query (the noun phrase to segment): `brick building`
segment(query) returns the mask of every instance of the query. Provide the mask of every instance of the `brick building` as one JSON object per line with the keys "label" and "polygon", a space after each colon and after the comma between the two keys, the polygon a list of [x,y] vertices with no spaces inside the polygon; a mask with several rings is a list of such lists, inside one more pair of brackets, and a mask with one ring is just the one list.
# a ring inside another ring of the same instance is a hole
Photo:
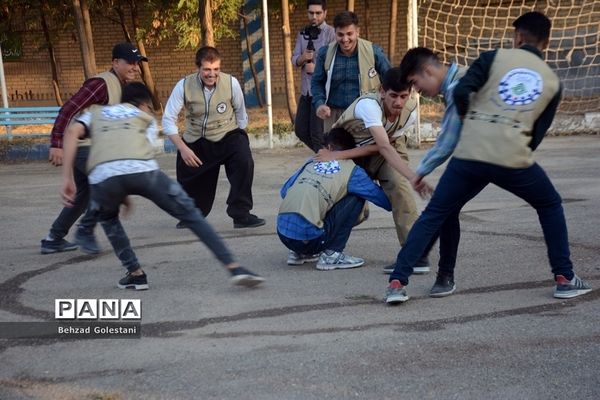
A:
{"label": "brick building", "polygon": [[[52,75],[47,50],[38,48],[31,35],[21,32],[22,54],[20,60],[14,61],[5,60],[4,64],[9,102],[10,106],[41,105],[56,105],[52,88]],[[161,101],[165,102],[173,86],[179,79],[195,70],[194,59],[195,49],[177,50],[176,38],[163,41],[158,47],[146,46],[146,52]],[[84,78],[79,47],[74,35],[64,33],[55,44],[55,49],[61,93],[64,101],[71,96],[80,86]],[[387,52],[390,14],[388,1],[378,0],[371,0],[367,2],[356,2],[355,11],[359,17],[362,37],[377,43]],[[282,20],[280,14],[269,15],[269,26],[273,105],[285,104],[285,79],[283,49]],[[92,25],[98,72],[109,68],[112,44],[123,41],[122,29],[117,23],[105,17],[92,14]],[[224,71],[231,73],[243,82],[241,53],[245,46],[238,35],[234,38],[224,38],[217,45],[223,57],[222,67]],[[406,47],[406,13],[408,0],[400,0],[399,4],[396,46],[396,56],[392,63],[397,64]],[[300,5],[290,13],[290,19],[293,47],[296,34],[307,24],[306,8],[301,0]],[[332,21],[335,14],[345,9],[346,0],[329,0],[328,5],[328,23]],[[299,73],[297,72],[295,80],[298,95],[299,91]],[[239,34],[239,22],[231,26]],[[365,3],[369,4],[368,13],[365,7]]]}

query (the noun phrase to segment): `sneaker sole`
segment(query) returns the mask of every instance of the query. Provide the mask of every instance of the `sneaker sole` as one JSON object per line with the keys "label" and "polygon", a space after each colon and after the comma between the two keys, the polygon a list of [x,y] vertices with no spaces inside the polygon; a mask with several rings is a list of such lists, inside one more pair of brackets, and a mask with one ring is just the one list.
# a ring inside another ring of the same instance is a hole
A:
{"label": "sneaker sole", "polygon": [[41,250],[41,254],[52,254],[62,252],[73,251],[78,249],[78,246],[73,246],[75,247],[69,247],[61,249],[48,249],[42,248]]}
{"label": "sneaker sole", "polygon": [[386,298],[385,300],[386,304],[391,304],[391,305],[395,304],[399,304],[407,301],[408,299],[409,301],[409,296],[407,295],[405,296],[391,296]]}
{"label": "sneaker sole", "polygon": [[592,291],[591,287],[590,289],[570,290],[572,291],[564,292],[554,293],[554,297],[556,298],[563,299],[568,299],[576,297],[582,295],[586,294]]}
{"label": "sneaker sole", "polygon": [[264,278],[250,275],[236,275],[231,278],[231,282],[235,285],[243,286],[248,287],[253,287],[258,285],[265,281],[266,280]]}
{"label": "sneaker sole", "polygon": [[[415,275],[422,274],[428,274],[430,271],[430,267],[417,267],[413,269],[413,274],[417,274]],[[394,270],[392,269],[388,269],[384,268],[383,271],[384,274],[392,274]]]}
{"label": "sneaker sole", "polygon": [[135,284],[125,285],[117,284],[117,286],[121,289],[126,289],[143,290],[147,290],[149,289],[149,285],[147,284]]}
{"label": "sneaker sole", "polygon": [[304,259],[300,261],[292,261],[288,260],[287,263],[287,265],[292,265],[296,266],[298,265],[302,265],[306,263],[312,263],[318,261],[318,257],[314,257],[316,258],[306,259]]}
{"label": "sneaker sole", "polygon": [[347,269],[356,268],[361,266],[364,265],[364,261],[360,263],[348,264],[341,264],[337,265],[333,264],[334,265],[326,264],[317,264],[316,267],[317,270],[327,271],[331,270],[340,269]]}
{"label": "sneaker sole", "polygon": [[454,293],[456,289],[456,287],[454,287],[450,290],[445,292],[441,292],[433,293],[430,292],[429,296],[433,298],[439,298],[448,296]]}

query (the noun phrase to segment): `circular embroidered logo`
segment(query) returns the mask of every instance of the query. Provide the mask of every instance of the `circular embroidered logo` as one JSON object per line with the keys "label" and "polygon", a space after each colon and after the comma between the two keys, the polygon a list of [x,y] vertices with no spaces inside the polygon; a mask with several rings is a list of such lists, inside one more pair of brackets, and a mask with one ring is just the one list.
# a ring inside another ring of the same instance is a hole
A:
{"label": "circular embroidered logo", "polygon": [[317,172],[321,174],[327,174],[325,175],[338,173],[340,170],[340,166],[338,161],[334,160],[332,161],[320,162],[316,162],[314,165],[313,169]]}
{"label": "circular embroidered logo", "polygon": [[509,105],[526,105],[531,103],[540,97],[543,87],[543,80],[541,76],[538,72],[525,68],[517,68],[511,70],[503,76],[498,87],[498,91],[499,95],[504,102]]}
{"label": "circular embroidered logo", "polygon": [[376,76],[377,75],[377,71],[376,71],[375,67],[371,67],[370,69],[369,67],[368,74],[369,78],[372,78]]}
{"label": "circular embroidered logo", "polygon": [[227,109],[227,104],[224,102],[222,102],[218,104],[216,108],[217,112],[221,114],[225,112]]}
{"label": "circular embroidered logo", "polygon": [[102,114],[105,118],[112,119],[124,119],[133,117],[139,114],[139,109],[132,107],[128,107],[124,105],[120,104],[115,106],[104,107],[102,110]]}

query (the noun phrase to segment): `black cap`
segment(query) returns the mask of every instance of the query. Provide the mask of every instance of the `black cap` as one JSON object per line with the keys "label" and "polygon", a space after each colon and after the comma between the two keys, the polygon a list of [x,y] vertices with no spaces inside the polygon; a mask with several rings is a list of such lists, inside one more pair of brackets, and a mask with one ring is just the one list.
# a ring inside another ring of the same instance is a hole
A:
{"label": "black cap", "polygon": [[130,43],[126,42],[122,42],[114,46],[112,52],[112,59],[123,59],[129,62],[133,62],[148,61],[146,57],[142,56],[137,48]]}

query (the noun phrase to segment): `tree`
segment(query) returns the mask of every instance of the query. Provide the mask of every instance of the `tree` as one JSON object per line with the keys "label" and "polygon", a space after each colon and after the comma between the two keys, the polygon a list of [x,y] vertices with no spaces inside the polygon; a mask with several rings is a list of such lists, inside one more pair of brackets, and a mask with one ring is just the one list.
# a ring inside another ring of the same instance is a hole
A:
{"label": "tree", "polygon": [[354,11],[355,0],[347,0],[347,5],[346,9],[349,11]]}
{"label": "tree", "polygon": [[97,74],[95,59],[92,33],[91,32],[91,25],[89,17],[89,8],[86,0],[73,0],[73,9],[79,41],[84,69],[84,75],[87,80]]}
{"label": "tree", "polygon": [[390,0],[390,21],[389,28],[388,51],[388,57],[391,63],[393,64],[396,53],[396,42],[397,26],[397,22],[398,0]]}
{"label": "tree", "polygon": [[48,50],[50,62],[52,77],[53,91],[58,105],[60,106],[64,105],[60,91],[59,85],[59,81],[57,69],[57,64],[54,49],[46,16],[50,13],[50,7],[47,0],[41,0],[39,11],[41,24],[45,40]]}
{"label": "tree", "polygon": [[295,121],[297,107],[296,100],[293,67],[291,61],[292,52],[291,45],[289,11],[289,7],[288,0],[281,0],[281,4],[283,24],[282,29],[283,34],[284,54],[285,71],[286,81],[286,88],[288,111],[292,122]]}
{"label": "tree", "polygon": [[215,43],[213,26],[212,5],[212,0],[199,0],[198,9],[198,15],[200,27],[201,46],[210,46],[214,47]]}

